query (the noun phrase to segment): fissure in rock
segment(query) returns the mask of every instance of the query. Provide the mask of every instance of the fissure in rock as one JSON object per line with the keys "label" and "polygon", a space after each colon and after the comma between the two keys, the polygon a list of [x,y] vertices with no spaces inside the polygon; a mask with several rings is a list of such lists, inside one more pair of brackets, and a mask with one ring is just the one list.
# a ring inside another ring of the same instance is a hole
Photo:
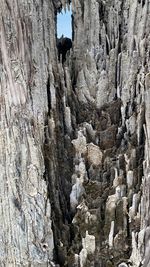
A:
{"label": "fissure in rock", "polygon": [[72,39],[68,36],[60,37],[57,32],[57,13],[69,7],[70,1],[65,0],[23,1],[15,1],[3,0],[0,9],[0,43],[1,47],[0,74],[0,114],[1,118],[0,149],[1,172],[0,177],[0,266],[21,266],[86,267],[149,267],[149,157],[149,149],[150,131],[149,127],[150,77],[149,13],[150,9],[149,1],[127,1],[120,0],[112,1],[80,0],[72,1]]}

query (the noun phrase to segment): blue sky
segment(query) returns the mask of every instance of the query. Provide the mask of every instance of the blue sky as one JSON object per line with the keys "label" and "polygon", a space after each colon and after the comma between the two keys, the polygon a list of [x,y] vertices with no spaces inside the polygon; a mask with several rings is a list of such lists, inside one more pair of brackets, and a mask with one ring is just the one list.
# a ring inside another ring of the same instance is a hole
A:
{"label": "blue sky", "polygon": [[67,37],[72,38],[71,20],[71,16],[72,12],[70,11],[66,11],[66,14],[64,10],[62,10],[62,13],[58,13],[57,18],[57,36],[59,39],[62,35],[63,33],[64,37]]}

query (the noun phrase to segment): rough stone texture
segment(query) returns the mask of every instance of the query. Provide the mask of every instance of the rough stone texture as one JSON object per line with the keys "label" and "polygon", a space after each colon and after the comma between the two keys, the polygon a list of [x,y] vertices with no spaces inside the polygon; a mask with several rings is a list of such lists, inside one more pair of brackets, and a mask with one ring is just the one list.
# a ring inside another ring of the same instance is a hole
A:
{"label": "rough stone texture", "polygon": [[56,15],[63,5],[66,9],[71,1],[49,0],[37,1],[13,0],[2,0],[0,8],[0,90],[1,94],[0,109],[1,122],[0,135],[0,180],[1,184],[0,225],[0,266],[15,266],[106,267],[131,267],[150,266],[149,249],[150,220],[149,215],[150,143],[150,40],[149,32],[150,26],[150,0],[72,0],[73,22],[73,48],[63,66],[58,60],[56,45]]}
{"label": "rough stone texture", "polygon": [[[45,167],[43,154],[45,123],[48,111],[47,86],[48,77],[51,75],[52,63],[56,54],[56,48],[53,43],[55,34],[55,24],[53,12],[48,12],[54,8],[51,1],[32,1],[8,1],[2,0],[0,6],[0,108],[0,115],[1,119],[0,126],[0,212],[0,266],[46,266],[49,261],[53,259],[53,251],[54,245],[51,224],[51,209],[47,191],[47,184],[44,178]],[[51,86],[53,89],[53,83],[51,77]]]}

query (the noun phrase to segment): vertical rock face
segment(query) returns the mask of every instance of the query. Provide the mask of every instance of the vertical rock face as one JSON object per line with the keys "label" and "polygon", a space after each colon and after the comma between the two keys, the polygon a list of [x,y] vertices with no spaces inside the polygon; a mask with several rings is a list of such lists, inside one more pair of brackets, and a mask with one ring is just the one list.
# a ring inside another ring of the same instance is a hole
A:
{"label": "vertical rock face", "polygon": [[0,180],[1,186],[0,193],[0,266],[33,266],[104,267],[149,266],[149,183],[150,101],[150,67],[149,63],[150,49],[150,38],[149,34],[150,22],[150,4],[148,0],[143,1],[115,0],[111,1],[105,0],[72,0],[73,24],[73,47],[64,63],[59,62],[56,44],[56,13],[63,7],[68,8],[70,1],[47,0],[41,1],[32,1],[2,0],[0,11],[0,90],[1,94],[0,109],[1,123],[0,134]]}
{"label": "vertical rock face", "polygon": [[[0,8],[0,110],[1,122],[0,131],[0,204],[0,266],[41,266],[47,266],[47,262],[53,258],[53,234],[51,226],[51,207],[48,199],[47,186],[44,176],[45,169],[43,153],[45,136],[44,135],[47,117],[48,107],[47,86],[52,64],[55,60],[56,52],[56,47],[53,43],[55,34],[55,22],[52,1],[33,1],[8,1],[2,0]],[[53,84],[51,77],[51,88]]]}
{"label": "vertical rock face", "polygon": [[[73,1],[74,29],[74,57],[73,66],[75,83],[73,87],[80,109],[76,118],[76,126],[86,139],[86,148],[91,143],[102,152],[98,157],[102,164],[94,164],[94,159],[97,154],[97,149],[91,157],[93,161],[89,161],[87,154],[75,154],[79,162],[84,162],[85,166],[84,180],[80,180],[82,191],[76,200],[77,210],[73,223],[81,235],[85,237],[86,231],[95,237],[95,250],[93,258],[87,251],[84,266],[120,266],[122,262],[136,266],[142,264],[144,256],[144,230],[149,224],[146,215],[149,211],[144,209],[148,204],[145,197],[148,193],[148,172],[149,167],[148,152],[148,115],[149,103],[147,80],[149,76],[149,29],[150,23],[148,17],[150,6],[148,1],[99,1]],[[79,260],[81,265],[83,255],[79,253]],[[145,261],[145,267],[149,263]],[[77,185],[79,178],[76,178]]]}

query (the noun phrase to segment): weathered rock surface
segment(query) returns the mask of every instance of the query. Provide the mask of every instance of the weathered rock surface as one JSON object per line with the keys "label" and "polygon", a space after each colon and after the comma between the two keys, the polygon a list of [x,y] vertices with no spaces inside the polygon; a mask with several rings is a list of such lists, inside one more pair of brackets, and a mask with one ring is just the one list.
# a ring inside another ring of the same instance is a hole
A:
{"label": "weathered rock surface", "polygon": [[0,154],[0,266],[5,267],[36,266],[85,267],[137,267],[150,265],[149,233],[150,173],[150,59],[150,0],[112,0],[72,0],[73,24],[73,47],[63,65],[58,59],[58,54],[56,46],[56,14],[63,7],[68,9],[70,0],[38,0],[34,1],[16,0],[2,0],[0,10]]}

